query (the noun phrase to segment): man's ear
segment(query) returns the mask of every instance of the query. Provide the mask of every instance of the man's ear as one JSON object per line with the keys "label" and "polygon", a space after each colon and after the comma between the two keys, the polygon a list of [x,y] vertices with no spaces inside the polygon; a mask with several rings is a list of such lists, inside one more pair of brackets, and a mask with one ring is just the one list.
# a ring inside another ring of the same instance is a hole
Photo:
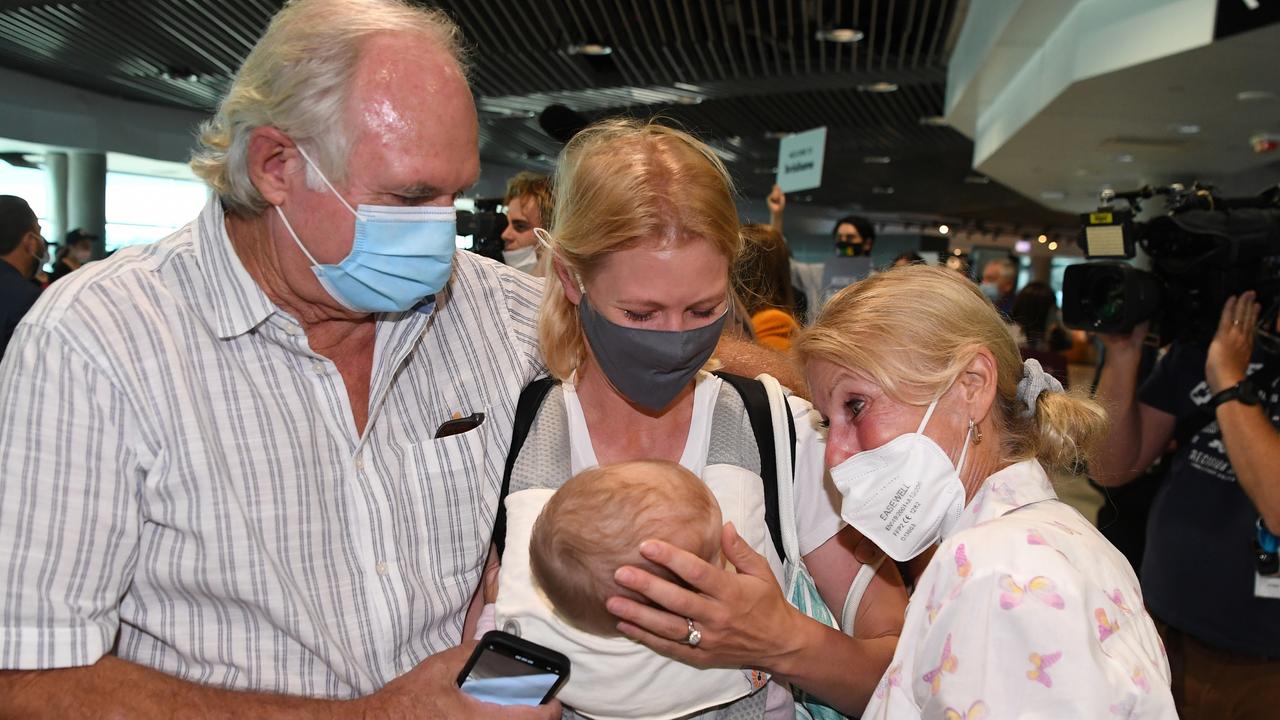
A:
{"label": "man's ear", "polygon": [[568,269],[559,257],[553,257],[552,262],[553,268],[559,278],[566,297],[570,303],[576,306],[580,303],[582,292],[578,284],[575,274]]}
{"label": "man's ear", "polygon": [[983,421],[991,411],[998,388],[998,367],[993,355],[986,347],[980,347],[968,365],[961,373],[957,381],[964,401],[973,419],[978,422]]}
{"label": "man's ear", "polygon": [[248,172],[251,182],[267,202],[272,205],[281,205],[292,188],[299,182],[305,182],[305,162],[291,138],[273,126],[259,126],[250,132],[248,154]]}

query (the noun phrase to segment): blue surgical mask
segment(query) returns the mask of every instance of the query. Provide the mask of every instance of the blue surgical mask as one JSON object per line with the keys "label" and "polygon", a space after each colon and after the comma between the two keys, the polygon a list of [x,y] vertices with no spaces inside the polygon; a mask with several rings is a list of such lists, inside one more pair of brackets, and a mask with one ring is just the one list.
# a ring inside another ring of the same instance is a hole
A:
{"label": "blue surgical mask", "polygon": [[445,287],[451,274],[453,257],[456,250],[456,210],[452,207],[385,206],[361,204],[354,210],[341,195],[299,146],[299,153],[314,167],[326,186],[356,218],[352,250],[339,264],[320,264],[302,243],[280,207],[275,208],[289,233],[312,264],[312,269],[323,288],[341,305],[355,312],[398,312],[408,310]]}
{"label": "blue surgical mask", "polygon": [[1001,298],[1001,294],[998,285],[994,283],[985,282],[980,284],[980,288],[984,295],[994,303],[998,302]]}

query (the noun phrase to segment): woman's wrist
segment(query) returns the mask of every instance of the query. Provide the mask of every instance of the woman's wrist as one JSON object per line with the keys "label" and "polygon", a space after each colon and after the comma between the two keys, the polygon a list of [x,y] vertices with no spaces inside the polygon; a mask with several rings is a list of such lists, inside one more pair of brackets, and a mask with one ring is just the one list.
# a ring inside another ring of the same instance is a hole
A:
{"label": "woman's wrist", "polygon": [[764,669],[772,674],[786,678],[792,677],[808,664],[805,657],[807,651],[822,646],[825,626],[802,613],[788,604],[787,620],[779,632],[780,643],[775,652],[769,657],[767,665]]}

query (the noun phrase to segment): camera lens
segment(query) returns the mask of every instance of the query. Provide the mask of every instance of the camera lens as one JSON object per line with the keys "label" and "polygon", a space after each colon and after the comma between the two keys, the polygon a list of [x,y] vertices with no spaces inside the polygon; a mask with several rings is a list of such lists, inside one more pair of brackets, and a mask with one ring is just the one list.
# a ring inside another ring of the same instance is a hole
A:
{"label": "camera lens", "polygon": [[1099,326],[1109,326],[1122,320],[1124,316],[1125,289],[1123,279],[1113,272],[1096,272],[1090,277],[1084,293],[1082,305],[1088,316],[1092,317]]}

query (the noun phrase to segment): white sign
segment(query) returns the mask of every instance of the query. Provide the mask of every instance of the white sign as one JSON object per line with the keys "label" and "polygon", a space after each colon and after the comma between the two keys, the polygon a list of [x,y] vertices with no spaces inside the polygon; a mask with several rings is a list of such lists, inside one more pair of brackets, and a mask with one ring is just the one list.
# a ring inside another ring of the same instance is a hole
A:
{"label": "white sign", "polygon": [[780,142],[776,182],[785,193],[818,188],[821,184],[827,127],[821,127],[784,137]]}

